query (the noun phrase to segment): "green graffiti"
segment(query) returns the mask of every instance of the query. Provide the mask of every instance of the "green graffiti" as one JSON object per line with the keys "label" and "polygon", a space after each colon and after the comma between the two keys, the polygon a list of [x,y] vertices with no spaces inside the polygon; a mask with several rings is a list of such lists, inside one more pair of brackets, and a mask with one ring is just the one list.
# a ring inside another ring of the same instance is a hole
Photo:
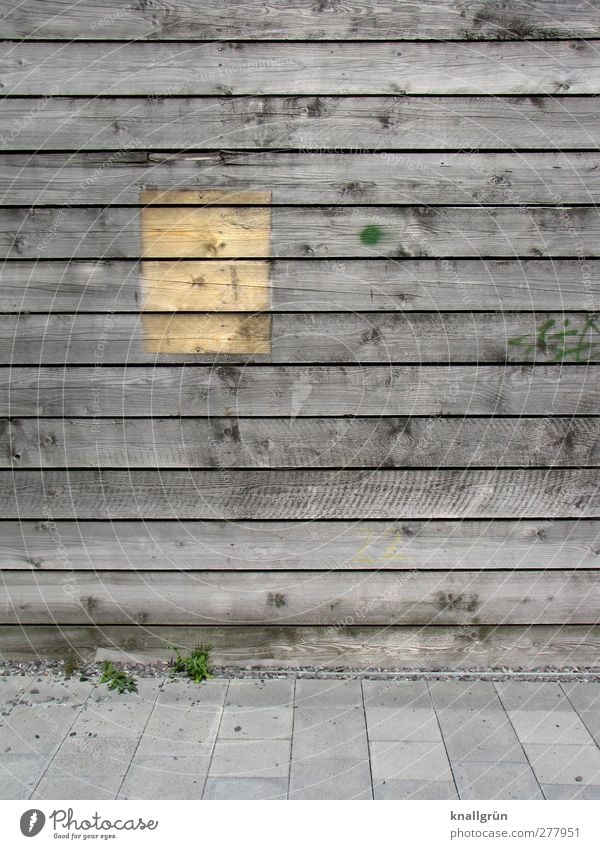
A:
{"label": "green graffiti", "polygon": [[596,354],[600,353],[600,330],[599,319],[597,315],[589,315],[579,327],[572,326],[570,319],[564,319],[562,329],[558,326],[555,319],[548,319],[541,324],[534,337],[524,335],[508,340],[509,346],[521,348],[524,357],[539,353],[552,356],[555,362],[572,361],[579,363],[589,361]]}
{"label": "green graffiti", "polygon": [[360,232],[360,238],[363,244],[368,245],[376,245],[382,238],[384,234],[381,228],[376,225],[368,225]]}

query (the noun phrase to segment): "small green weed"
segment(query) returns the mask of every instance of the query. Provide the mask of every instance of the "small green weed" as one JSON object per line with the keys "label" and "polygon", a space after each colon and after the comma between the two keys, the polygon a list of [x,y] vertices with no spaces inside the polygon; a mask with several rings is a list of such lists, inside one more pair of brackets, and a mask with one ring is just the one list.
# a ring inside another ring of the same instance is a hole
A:
{"label": "small green weed", "polygon": [[183,672],[196,683],[200,683],[205,680],[213,677],[212,672],[212,665],[210,659],[211,647],[199,645],[192,649],[189,655],[183,656],[175,645],[171,647],[177,652],[177,656],[173,662],[173,668],[174,672]]}
{"label": "small green weed", "polygon": [[76,660],[71,654],[65,658],[63,665],[63,669],[64,673],[66,679],[70,679],[77,669],[78,665]]}
{"label": "small green weed", "polygon": [[137,685],[133,677],[122,670],[117,669],[111,661],[105,661],[102,665],[103,672],[99,683],[107,683],[109,690],[116,690],[120,694],[127,692],[137,692]]}

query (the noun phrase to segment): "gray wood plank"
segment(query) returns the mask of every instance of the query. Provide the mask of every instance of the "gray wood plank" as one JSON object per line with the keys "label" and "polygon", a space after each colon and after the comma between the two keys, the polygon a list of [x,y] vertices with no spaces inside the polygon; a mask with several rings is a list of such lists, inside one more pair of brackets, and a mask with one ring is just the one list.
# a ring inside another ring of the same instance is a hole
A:
{"label": "gray wood plank", "polygon": [[419,97],[341,97],[143,98],[13,98],[5,100],[0,118],[0,147],[6,151],[133,150],[292,148],[304,151],[330,149],[360,152],[367,150],[449,150],[597,148],[600,137],[600,113],[588,97]]}
{"label": "gray wood plank", "polygon": [[191,565],[207,570],[305,570],[408,569],[431,570],[466,569],[476,570],[569,569],[596,569],[600,547],[600,520],[435,521],[303,521],[291,522],[151,521],[123,521],[115,522],[54,520],[50,518],[39,521],[4,521],[0,523],[0,569],[81,571],[86,570],[187,570]]}
{"label": "gray wood plank", "polygon": [[[375,262],[368,260],[271,260],[270,281],[271,311],[278,312],[288,310],[312,312],[343,311],[370,312],[399,310],[406,312],[437,309],[447,311],[470,309],[511,310],[600,310],[600,260],[426,260],[394,259]],[[0,312],[138,312],[144,279],[136,261],[21,261],[0,264]],[[199,275],[208,267],[209,271],[220,263],[208,260],[191,263]],[[187,309],[185,300],[180,309]]]}
{"label": "gray wood plank", "polygon": [[6,42],[0,45],[0,77],[5,95],[146,95],[245,95],[434,94],[438,95],[593,94],[600,92],[600,58],[595,45],[580,41],[517,41],[507,43],[481,42],[400,44],[360,42],[331,44],[206,43],[200,44],[98,43],[42,44]]}
{"label": "gray wood plank", "polygon": [[0,154],[0,205],[67,204],[72,207],[95,204],[138,204],[142,190],[165,188],[183,191],[224,189],[223,200],[227,203],[227,192],[261,189],[271,191],[273,204],[464,204],[469,203],[511,205],[522,203],[592,203],[600,201],[600,172],[597,152],[467,153],[444,153],[384,152],[340,154],[264,152],[257,153],[211,152],[192,154],[131,152],[124,150],[111,153],[47,154]]}
{"label": "gray wood plank", "polygon": [[95,624],[184,625],[398,625],[590,624],[596,621],[600,597],[599,572],[582,570],[546,572],[476,572],[466,571],[432,572],[399,571],[389,572],[205,572],[104,572],[100,577],[92,572],[79,572],[70,592],[65,592],[64,574],[50,571],[4,573],[0,612],[1,624],[87,624],[91,617]]}
{"label": "gray wood plank", "polygon": [[228,418],[98,419],[92,432],[89,419],[20,419],[0,420],[0,468],[114,467],[135,468],[171,467],[237,468],[418,467],[431,468],[467,466],[600,466],[600,418],[476,418],[446,419],[437,417],[413,418],[358,418],[235,419]]}
{"label": "gray wood plank", "polygon": [[[279,207],[272,210],[270,251],[273,257],[290,258],[369,257],[373,258],[472,257],[600,257],[600,211],[594,207],[523,207]],[[109,209],[67,208],[0,209],[0,254],[7,258],[138,258],[141,254],[139,209],[114,207]],[[174,225],[171,218],[165,218],[163,231],[157,225],[153,235],[156,258],[239,258],[240,245],[235,235],[231,241],[223,241],[214,222],[205,224],[205,231],[199,232],[202,209],[185,207],[176,229],[181,239],[173,257],[171,244],[161,249],[160,232],[172,234]],[[238,224],[238,214],[229,207],[219,207],[239,232],[260,228],[265,214],[244,209],[245,222]],[[244,258],[267,258],[262,238],[244,242]],[[363,233],[376,231],[376,243],[370,243]]]}
{"label": "gray wood plank", "polygon": [[256,335],[254,315],[240,316],[242,353],[227,353],[221,329],[226,314],[215,314],[207,328],[207,314],[189,314],[182,325],[178,313],[155,315],[158,326],[148,329],[148,312],[136,315],[86,314],[52,315],[0,315],[0,364],[94,364],[98,359],[98,347],[103,346],[103,364],[196,363],[277,363],[281,364],[356,363],[550,363],[561,362],[585,364],[600,361],[600,322],[582,313],[472,313],[334,313],[281,313],[266,317],[265,334],[272,353],[252,353],[242,335],[244,328]]}
{"label": "gray wood plank", "polygon": [[453,0],[430,0],[398,3],[393,0],[379,0],[368,5],[357,0],[347,0],[342,8],[332,3],[304,4],[284,4],[259,0],[247,0],[242,4],[232,1],[203,5],[201,11],[193,0],[176,0],[167,4],[140,4],[127,6],[118,0],[96,0],[67,6],[60,0],[22,0],[18,4],[3,1],[1,8],[4,38],[93,39],[208,40],[249,39],[430,39],[492,39],[580,37],[592,38],[600,36],[600,9],[596,0],[580,4],[564,0],[510,0],[500,6],[484,2],[466,3]]}
{"label": "gray wood plank", "polygon": [[359,518],[376,519],[467,518],[593,518],[600,513],[600,486],[596,469],[395,470],[334,471],[326,470],[234,470],[202,471],[164,470],[89,470],[0,471],[0,514],[3,518],[102,519],[337,519]]}
{"label": "gray wood plank", "polygon": [[[583,368],[568,366],[434,366],[240,367],[230,365],[181,367],[102,367],[103,351],[99,347],[97,367],[0,367],[0,416],[82,416],[94,419],[104,416],[282,416],[294,419],[299,416],[422,415],[598,415],[600,408],[600,368],[594,365]],[[94,421],[90,421],[90,433],[94,433]]]}
{"label": "gray wood plank", "polygon": [[143,662],[173,658],[173,644],[188,650],[199,644],[212,644],[214,663],[229,667],[249,666],[270,669],[307,667],[403,670],[478,669],[500,669],[528,670],[571,667],[586,669],[596,668],[600,643],[600,627],[584,625],[478,626],[390,626],[384,627],[341,626],[331,627],[265,626],[183,627],[155,626],[146,629],[135,625],[93,627],[89,625],[73,626],[19,625],[0,627],[0,655],[1,659],[38,660],[40,656],[61,659],[74,654],[86,660],[113,658]]}

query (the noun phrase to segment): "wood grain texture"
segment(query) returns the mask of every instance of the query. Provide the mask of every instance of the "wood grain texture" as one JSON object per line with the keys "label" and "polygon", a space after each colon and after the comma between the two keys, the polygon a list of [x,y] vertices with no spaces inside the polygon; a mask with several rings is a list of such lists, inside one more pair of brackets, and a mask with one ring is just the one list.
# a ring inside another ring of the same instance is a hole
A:
{"label": "wood grain texture", "polygon": [[[326,312],[339,310],[357,312],[479,309],[484,310],[600,310],[600,260],[426,260],[396,259],[373,262],[369,260],[315,260],[227,261],[178,261],[144,262],[143,273],[136,261],[24,261],[0,264],[0,312],[138,312],[141,305],[165,310],[212,309],[226,311],[240,304],[255,311],[267,309],[266,295],[270,296],[272,311]],[[232,262],[237,270],[237,298],[232,298]]]}
{"label": "wood grain texture", "polygon": [[188,570],[191,566],[207,570],[369,570],[420,569],[520,570],[525,569],[561,570],[596,569],[600,548],[600,520],[471,521],[304,521],[291,522],[153,521],[90,522],[46,519],[39,521],[4,521],[0,523],[0,568],[6,570],[87,570]]}
{"label": "wood grain texture", "polygon": [[200,643],[212,645],[214,662],[228,667],[247,666],[269,669],[307,667],[405,670],[474,669],[502,669],[527,670],[571,667],[597,669],[600,646],[600,628],[596,626],[432,626],[427,628],[410,626],[364,627],[231,626],[227,627],[109,626],[23,626],[0,626],[0,657],[4,660],[38,660],[40,656],[61,659],[71,654],[86,660],[120,659],[147,662],[157,659],[168,660],[173,656],[172,644],[189,649]]}
{"label": "wood grain texture", "polygon": [[600,586],[596,571],[577,570],[547,572],[420,572],[408,571],[378,572],[207,572],[105,572],[100,575],[81,571],[67,592],[63,574],[50,571],[8,572],[4,574],[4,591],[0,601],[1,624],[31,624],[188,625],[422,625],[595,624],[600,598]]}
{"label": "wood grain texture", "polygon": [[[585,364],[600,361],[600,324],[583,313],[404,313],[399,311],[384,314],[336,313],[301,314],[163,313],[143,312],[139,315],[0,315],[0,364],[96,364],[99,344],[103,346],[103,364],[192,363],[218,362],[299,364],[304,363],[483,363],[548,363],[561,362]],[[574,337],[561,337],[562,333],[574,333]],[[541,335],[551,321],[553,327]]]}
{"label": "wood grain texture", "polygon": [[340,97],[146,98],[71,98],[59,96],[45,99],[11,98],[4,101],[0,121],[0,147],[5,151],[165,150],[182,149],[295,149],[303,151],[334,150],[361,152],[368,150],[432,150],[597,149],[600,138],[600,115],[594,100],[586,97],[419,97]]}
{"label": "wood grain texture", "polygon": [[583,5],[564,0],[510,0],[501,6],[482,0],[471,4],[460,0],[427,0],[423,2],[397,2],[382,0],[368,4],[350,0],[341,7],[327,3],[312,5],[245,0],[242,5],[232,0],[202,8],[201,13],[193,0],[154,3],[144,6],[125,6],[118,0],[95,0],[66,7],[61,0],[23,0],[18,5],[6,1],[0,4],[4,38],[53,39],[128,39],[173,40],[284,39],[298,40],[307,39],[493,39],[579,37],[591,38],[600,36],[600,11],[597,0],[591,0]]}
{"label": "wood grain texture", "polygon": [[0,420],[0,466],[7,468],[116,467],[133,468],[190,468],[271,468],[384,467],[533,466],[600,466],[600,418],[526,418],[462,419],[390,417],[386,418],[351,418],[241,419],[221,418],[199,419],[98,419],[91,430],[89,419],[22,419]]}
{"label": "wood grain texture", "polygon": [[[0,367],[0,416],[82,416],[94,419],[103,416],[282,416],[294,419],[300,416],[436,415],[598,415],[600,408],[600,368],[563,366],[441,366],[239,367],[228,365],[181,367],[102,367],[103,347],[99,344],[97,367]],[[90,421],[91,434],[95,423]]]}
{"label": "wood grain texture", "polygon": [[457,153],[374,152],[370,153],[287,153],[267,150],[253,153],[214,151],[194,154],[178,153],[148,153],[123,150],[109,153],[0,154],[0,205],[22,205],[67,204],[71,206],[139,203],[141,191],[170,186],[180,192],[179,203],[186,197],[196,197],[198,203],[215,202],[227,203],[230,195],[256,193],[256,186],[270,191],[273,204],[451,204],[584,203],[600,202],[600,173],[595,152]]}
{"label": "wood grain texture", "polygon": [[100,519],[302,519],[541,518],[593,518],[600,513],[600,487],[596,469],[399,470],[292,470],[229,470],[209,471],[174,470],[100,470],[0,471],[0,515],[5,518]]}
{"label": "wood grain texture", "polygon": [[[597,207],[382,207],[279,207],[272,210],[271,243],[250,237],[240,244],[236,237],[222,239],[216,219],[208,230],[203,229],[204,210],[185,206],[187,216],[164,219],[154,227],[152,244],[145,242],[141,247],[139,210],[135,208],[23,209],[0,209],[0,254],[8,259],[137,258],[142,254],[147,258],[217,259],[222,258],[328,258],[332,257],[383,258],[462,257],[466,258],[565,257],[600,257],[600,212]],[[249,207],[246,225],[252,232],[265,213],[265,207]],[[376,243],[369,243],[362,235],[369,228],[377,228]],[[232,207],[215,207],[210,211],[226,211]]]}
{"label": "wood grain texture", "polygon": [[485,42],[400,44],[396,43],[281,44],[254,43],[152,44],[146,43],[62,44],[0,43],[0,77],[4,95],[47,95],[57,91],[64,95],[262,95],[433,94],[439,95],[498,94],[594,94],[600,92],[600,56],[597,45],[582,41],[518,42],[502,43]]}

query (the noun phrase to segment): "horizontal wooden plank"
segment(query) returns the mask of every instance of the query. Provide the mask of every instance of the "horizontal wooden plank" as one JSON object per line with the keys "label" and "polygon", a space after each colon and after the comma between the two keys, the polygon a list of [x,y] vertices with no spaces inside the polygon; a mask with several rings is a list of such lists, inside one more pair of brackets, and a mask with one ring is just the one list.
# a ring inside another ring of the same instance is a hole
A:
{"label": "horizontal wooden plank", "polygon": [[103,416],[272,416],[413,415],[597,415],[600,408],[600,367],[575,368],[571,366],[436,366],[238,367],[232,365],[180,367],[102,367],[103,349],[98,347],[98,367],[0,367],[0,416],[82,416],[96,418]]}
{"label": "horizontal wooden plank", "polygon": [[306,667],[405,670],[475,669],[522,670],[577,668],[581,670],[597,668],[600,645],[600,626],[454,626],[330,627],[265,626],[190,627],[164,626],[142,627],[135,625],[95,627],[91,625],[71,626],[19,625],[0,627],[0,659],[5,660],[37,660],[41,657],[60,659],[73,655],[89,661],[111,658],[144,662],[173,658],[173,644],[187,650],[199,644],[211,644],[213,661],[221,666],[278,669]]}
{"label": "horizontal wooden plank", "polygon": [[358,418],[235,419],[227,418],[97,419],[92,430],[89,419],[0,419],[0,466],[6,468],[116,467],[133,468],[171,467],[240,468],[414,467],[503,466],[600,466],[600,418],[454,418]]}
{"label": "horizontal wooden plank", "polygon": [[22,205],[67,204],[72,207],[95,204],[139,204],[141,192],[164,186],[185,193],[199,203],[211,192],[222,190],[221,203],[232,202],[227,198],[262,187],[272,193],[272,204],[464,204],[468,203],[514,205],[518,203],[592,203],[600,201],[600,172],[597,152],[469,153],[291,153],[264,151],[259,153],[225,152],[154,154],[122,150],[114,153],[44,154],[0,154],[0,205]]}
{"label": "horizontal wooden plank", "polygon": [[89,470],[0,471],[0,514],[1,518],[104,519],[328,519],[366,518],[370,519],[471,518],[593,518],[600,515],[600,486],[596,469],[406,470],[259,470],[226,470],[213,471],[171,470]]}
{"label": "horizontal wooden plank", "polygon": [[[290,257],[325,258],[332,257],[408,258],[431,257],[600,257],[600,212],[597,207],[375,207],[278,207],[272,209],[269,252],[261,228],[266,213],[264,207],[179,207],[170,211],[167,217],[153,219],[152,237],[141,244],[140,215],[138,208],[66,208],[0,209],[0,254],[8,259],[46,258],[180,258],[201,259]],[[227,228],[231,236],[225,240],[220,229]]]}
{"label": "horizontal wooden plank", "polygon": [[143,312],[137,315],[85,314],[53,315],[0,315],[0,364],[95,364],[98,359],[98,346],[102,346],[104,365],[119,364],[214,362],[243,362],[292,364],[305,363],[445,363],[566,362],[583,364],[600,361],[600,322],[583,313],[476,313],[337,313],[256,315],[153,313]]}
{"label": "horizontal wooden plank", "polygon": [[22,0],[18,4],[2,3],[3,37],[39,39],[125,39],[176,40],[279,39],[440,39],[551,38],[569,36],[600,37],[600,11],[597,0],[591,0],[583,5],[563,0],[510,0],[501,6],[480,2],[470,5],[447,0],[404,3],[382,0],[367,5],[356,0],[347,0],[342,10],[336,4],[320,3],[311,6],[247,0],[241,5],[231,0],[202,7],[201,14],[194,0],[177,0],[168,4],[141,4],[126,6],[117,0],[99,0],[67,6],[59,0]]}
{"label": "horizontal wooden plank", "polygon": [[589,97],[427,97],[413,96],[381,97],[307,97],[192,98],[178,97],[160,99],[142,98],[12,98],[4,101],[0,121],[0,145],[5,151],[134,150],[292,148],[304,151],[330,149],[351,151],[378,150],[449,150],[597,148],[600,140],[600,114]]}
{"label": "horizontal wooden plank", "polygon": [[439,95],[490,94],[594,94],[600,92],[600,63],[595,45],[579,41],[559,41],[549,42],[517,41],[508,43],[480,42],[403,44],[362,42],[330,44],[207,43],[197,44],[103,43],[39,44],[6,42],[0,45],[0,77],[4,95],[149,95],[243,95],[434,94]]}
{"label": "horizontal wooden plank", "polygon": [[[418,260],[367,260],[274,260],[269,263],[271,310],[275,312],[287,311],[325,312],[335,310],[365,312],[400,310],[404,312],[438,309],[444,311],[471,309],[492,310],[600,310],[600,261],[596,260]],[[136,261],[25,261],[5,263],[0,267],[0,312],[138,312],[145,280]],[[186,310],[194,307],[192,281],[206,274],[213,280],[224,263],[208,260],[180,262],[163,261],[174,291],[185,297],[178,297],[179,310]],[[252,281],[251,262],[239,261],[245,280]],[[262,269],[258,269],[256,285],[263,286]]]}
{"label": "horizontal wooden plank", "polygon": [[4,521],[0,523],[0,569],[81,571],[86,570],[165,570],[186,571],[192,564],[206,570],[305,570],[408,569],[431,570],[466,569],[476,570],[569,569],[597,569],[600,550],[600,520],[487,521],[377,521],[343,522],[312,521],[284,522],[157,521],[149,522],[48,521]]}
{"label": "horizontal wooden plank", "polygon": [[218,572],[104,572],[101,576],[88,572],[79,572],[67,591],[63,573],[48,571],[4,573],[0,612],[0,624],[101,624],[176,625],[403,625],[594,624],[600,602],[600,584],[597,570],[545,572],[476,572],[466,571],[432,572],[399,571],[387,572]]}

